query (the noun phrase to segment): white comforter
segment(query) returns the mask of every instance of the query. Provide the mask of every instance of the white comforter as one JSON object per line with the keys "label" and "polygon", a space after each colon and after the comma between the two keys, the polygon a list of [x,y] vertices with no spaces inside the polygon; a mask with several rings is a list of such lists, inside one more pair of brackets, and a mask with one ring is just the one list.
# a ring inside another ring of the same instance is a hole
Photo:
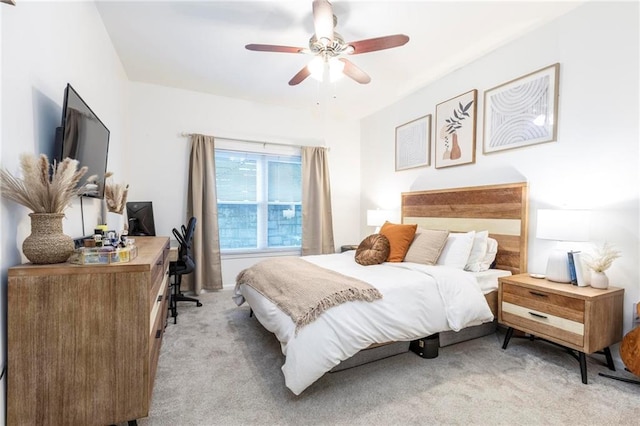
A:
{"label": "white comforter", "polygon": [[382,293],[383,298],[372,302],[353,301],[342,304],[328,310],[312,323],[301,328],[296,335],[294,321],[270,301],[250,287],[239,283],[236,287],[235,301],[239,306],[246,300],[263,326],[277,336],[286,359],[282,368],[286,385],[296,396],[339,363],[374,343],[413,340],[446,330],[457,331],[468,326],[476,325],[493,320],[493,315],[474,276],[468,272],[444,266],[430,266],[405,262],[366,266],[361,266],[354,261],[354,250],[339,254],[302,257],[315,264],[370,283]]}

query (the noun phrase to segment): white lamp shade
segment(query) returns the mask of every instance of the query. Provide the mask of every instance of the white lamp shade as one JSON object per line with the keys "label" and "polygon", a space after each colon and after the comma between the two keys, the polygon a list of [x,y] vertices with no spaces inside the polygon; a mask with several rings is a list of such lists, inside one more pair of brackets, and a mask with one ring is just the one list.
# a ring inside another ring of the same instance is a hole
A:
{"label": "white lamp shade", "polygon": [[586,210],[561,210],[541,209],[537,211],[537,223],[536,238],[559,241],[569,241],[573,242],[584,241],[588,241],[589,237],[589,232],[590,212]]}
{"label": "white lamp shade", "polygon": [[387,214],[386,216],[387,210],[367,210],[367,226],[379,226],[383,225],[386,220]]}

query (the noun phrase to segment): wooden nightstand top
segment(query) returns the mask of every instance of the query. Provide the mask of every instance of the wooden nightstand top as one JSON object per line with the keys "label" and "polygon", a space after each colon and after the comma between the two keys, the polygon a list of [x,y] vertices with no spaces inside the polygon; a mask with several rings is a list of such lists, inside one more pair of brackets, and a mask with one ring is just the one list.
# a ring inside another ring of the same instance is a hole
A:
{"label": "wooden nightstand top", "polygon": [[594,299],[613,296],[625,292],[623,288],[609,286],[607,289],[600,289],[589,287],[580,287],[567,283],[557,283],[544,279],[534,278],[525,273],[516,275],[498,278],[500,282],[507,282],[531,289],[543,289],[554,293],[568,296],[573,298],[586,299]]}

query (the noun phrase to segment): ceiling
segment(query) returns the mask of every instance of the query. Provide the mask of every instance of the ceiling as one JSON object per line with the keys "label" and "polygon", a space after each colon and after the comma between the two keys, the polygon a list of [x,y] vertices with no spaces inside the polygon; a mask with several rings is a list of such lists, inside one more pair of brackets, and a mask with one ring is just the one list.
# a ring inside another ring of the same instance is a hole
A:
{"label": "ceiling", "polygon": [[311,0],[281,1],[138,1],[97,0],[98,10],[130,80],[155,84],[288,107],[314,109],[328,105],[333,114],[340,117],[360,118],[371,114],[519,36],[579,6],[582,1],[333,1],[333,10],[338,20],[336,29],[347,42],[400,33],[410,36],[410,41],[401,47],[353,56],[349,59],[370,75],[373,81],[363,86],[346,77],[335,83],[320,83],[310,78],[295,86],[289,86],[288,81],[311,59],[309,55],[248,51],[243,46],[252,43],[307,47],[313,28]]}

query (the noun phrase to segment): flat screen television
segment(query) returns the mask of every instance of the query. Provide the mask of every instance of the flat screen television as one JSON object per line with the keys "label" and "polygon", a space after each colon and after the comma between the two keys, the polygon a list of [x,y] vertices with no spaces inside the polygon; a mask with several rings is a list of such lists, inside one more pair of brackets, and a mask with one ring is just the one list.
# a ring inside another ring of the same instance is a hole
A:
{"label": "flat screen television", "polygon": [[153,211],[152,202],[148,201],[127,202],[126,207],[128,222],[128,236],[154,236],[156,235]]}
{"label": "flat screen television", "polygon": [[95,198],[104,198],[105,177],[107,165],[110,131],[87,104],[73,88],[70,84],[67,84],[64,94],[61,127],[56,128],[55,160],[59,162],[68,157],[77,160],[80,167],[86,166],[88,170],[79,183],[79,185],[84,184],[87,178],[93,175],[97,175],[97,190],[82,195]]}

